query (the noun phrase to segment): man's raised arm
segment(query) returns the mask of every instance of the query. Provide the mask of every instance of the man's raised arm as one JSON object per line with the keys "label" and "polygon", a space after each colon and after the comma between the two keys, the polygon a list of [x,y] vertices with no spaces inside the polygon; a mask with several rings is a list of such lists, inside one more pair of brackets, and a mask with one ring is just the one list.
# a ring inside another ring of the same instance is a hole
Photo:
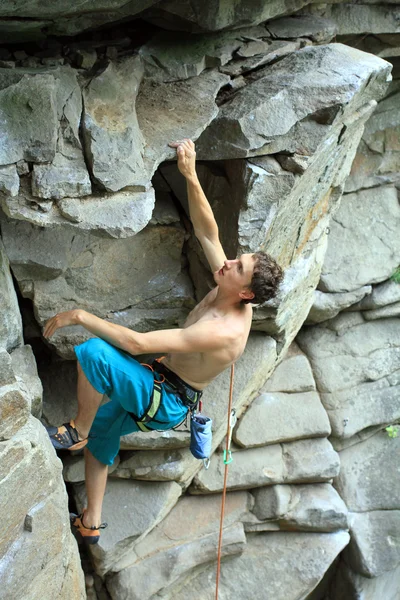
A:
{"label": "man's raised arm", "polygon": [[226,256],[220,242],[218,228],[215,218],[209,203],[203,191],[197,176],[195,162],[196,158],[195,145],[191,140],[187,139],[168,144],[172,147],[177,148],[178,166],[179,170],[186,179],[190,216],[194,229],[195,234],[203,248],[205,254],[213,272],[219,270],[224,264]]}

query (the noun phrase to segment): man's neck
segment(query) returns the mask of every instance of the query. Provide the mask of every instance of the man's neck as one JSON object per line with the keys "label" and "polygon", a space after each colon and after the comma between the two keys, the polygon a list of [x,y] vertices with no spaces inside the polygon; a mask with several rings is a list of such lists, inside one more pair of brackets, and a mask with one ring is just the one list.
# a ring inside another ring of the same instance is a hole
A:
{"label": "man's neck", "polygon": [[211,303],[214,308],[223,313],[229,313],[235,311],[242,311],[245,306],[242,302],[239,296],[232,296],[232,294],[223,294],[218,285],[216,289],[216,294],[214,298]]}

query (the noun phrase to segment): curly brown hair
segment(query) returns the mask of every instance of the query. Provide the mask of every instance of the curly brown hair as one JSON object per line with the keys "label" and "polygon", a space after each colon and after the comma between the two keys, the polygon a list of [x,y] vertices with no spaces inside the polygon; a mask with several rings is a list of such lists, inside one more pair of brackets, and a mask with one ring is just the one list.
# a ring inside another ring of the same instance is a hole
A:
{"label": "curly brown hair", "polygon": [[254,298],[241,301],[246,304],[251,303],[260,304],[275,297],[278,291],[279,286],[283,278],[283,270],[271,256],[264,252],[261,251],[254,254],[255,264],[252,279],[249,288],[255,295]]}

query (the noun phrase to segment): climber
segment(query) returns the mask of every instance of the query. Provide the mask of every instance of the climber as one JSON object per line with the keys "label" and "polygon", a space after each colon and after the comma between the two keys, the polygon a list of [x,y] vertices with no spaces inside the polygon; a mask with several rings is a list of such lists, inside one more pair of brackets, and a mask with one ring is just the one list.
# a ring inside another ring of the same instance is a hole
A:
{"label": "climber", "polygon": [[[169,144],[177,150],[178,170],[186,178],[190,215],[195,233],[211,266],[216,286],[190,313],[183,328],[140,333],[106,321],[80,309],[71,310],[57,314],[46,323],[43,334],[48,339],[60,328],[73,325],[81,325],[95,337],[76,347],[75,351],[78,362],[78,412],[75,419],[58,427],[49,427],[48,432],[55,449],[76,450],[85,447],[85,478],[87,497],[87,507],[81,515],[73,517],[72,523],[87,543],[98,543],[100,530],[102,502],[106,486],[108,465],[112,465],[119,450],[120,436],[136,431],[164,430],[172,428],[183,421],[189,409],[196,405],[204,389],[215,377],[239,358],[245,348],[252,320],[252,303],[261,303],[275,296],[282,277],[282,269],[267,253],[244,254],[232,260],[227,260],[220,242],[215,218],[197,177],[195,164],[196,156],[194,143],[189,138]],[[140,364],[133,356],[150,353],[167,355],[149,366]],[[110,400],[101,405],[104,393]]]}

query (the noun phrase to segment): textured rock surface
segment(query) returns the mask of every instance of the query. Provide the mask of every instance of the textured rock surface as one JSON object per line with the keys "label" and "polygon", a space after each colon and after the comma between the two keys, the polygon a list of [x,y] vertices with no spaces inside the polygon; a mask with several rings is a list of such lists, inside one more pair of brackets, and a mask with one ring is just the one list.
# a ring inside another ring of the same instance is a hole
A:
{"label": "textured rock surface", "polygon": [[[66,599],[72,596],[80,600],[85,598],[83,575],[80,567],[77,547],[70,530],[66,493],[61,477],[61,464],[56,456],[44,429],[38,421],[32,417],[7,443],[2,442],[1,447],[0,489],[1,523],[2,533],[0,547],[1,564],[0,575],[2,593],[6,598],[23,597],[35,600],[48,596]],[[30,483],[24,485],[22,494],[20,485],[22,481]]]}
{"label": "textured rock surface", "polygon": [[12,281],[9,265],[9,261],[5,252],[3,244],[0,239],[0,295],[2,308],[0,312],[0,349],[11,350],[22,343],[22,324],[18,306],[17,298]]}
{"label": "textured rock surface", "polygon": [[351,192],[361,188],[367,188],[392,182],[397,183],[400,179],[400,148],[399,144],[400,120],[398,109],[400,94],[400,83],[396,80],[391,83],[386,96],[379,104],[374,114],[368,122],[359,147],[345,186],[346,191]]}
{"label": "textured rock surface", "polygon": [[[352,194],[345,194],[338,212],[334,216],[330,225],[332,234],[321,275],[320,290],[332,292],[344,292],[354,290],[368,283],[376,283],[387,279],[398,265],[400,261],[400,242],[398,234],[400,223],[400,210],[396,188],[392,186],[385,186],[377,189],[365,190]],[[355,213],[359,214],[359,220],[352,219]]]}
{"label": "textured rock surface", "polygon": [[366,296],[370,294],[373,286],[366,285],[358,289],[350,292],[334,293],[325,293],[318,290],[314,290],[314,301],[306,321],[307,324],[315,324],[333,318],[343,310],[357,303]]}
{"label": "textured rock surface", "polygon": [[381,432],[364,441],[344,450],[340,454],[341,468],[340,473],[335,480],[335,486],[351,512],[360,512],[382,510],[400,510],[400,493],[397,487],[399,483],[396,472],[396,458],[399,452],[400,438],[390,439],[386,432]]}
{"label": "textured rock surface", "polygon": [[345,597],[349,600],[377,600],[380,598],[385,598],[385,600],[396,600],[398,596],[398,592],[400,584],[400,566],[394,570],[373,579],[368,578],[358,574],[353,571],[343,562],[341,562],[330,592],[333,600],[341,600]]}
{"label": "textured rock surface", "polygon": [[329,322],[329,326],[321,325],[303,330],[296,340],[310,359],[318,388],[321,392],[321,399],[329,415],[333,435],[338,438],[349,438],[358,432],[373,425],[383,424],[399,417],[398,390],[398,373],[399,367],[398,331],[399,323],[397,319],[388,319],[365,323],[360,317],[359,313],[348,313],[339,316]]}
{"label": "textured rock surface", "polygon": [[[255,502],[253,512],[260,521],[277,522],[280,529],[327,532],[347,528],[347,509],[345,503],[330,484],[316,484],[314,485],[277,485],[260,488],[253,491]],[[253,529],[258,530],[255,524]],[[252,526],[247,524],[247,528]]]}
{"label": "textured rock surface", "polygon": [[29,399],[31,412],[36,417],[40,417],[42,410],[42,397],[43,387],[38,375],[37,367],[34,355],[32,349],[29,345],[25,345],[14,350],[11,355],[11,359],[12,367],[20,388]]}
{"label": "textured rock surface", "polygon": [[[248,534],[246,548],[241,556],[223,562],[221,568],[220,597],[224,600],[234,597],[242,598],[250,597],[256,600],[265,600],[265,582],[268,581],[268,594],[277,600],[293,600],[307,596],[314,588],[320,580],[330,564],[348,542],[348,535],[345,531],[329,534],[307,533],[281,533]],[[210,568],[196,576],[182,589],[175,591],[173,597],[177,600],[183,600],[194,593],[199,600],[207,600],[212,597],[215,590],[215,568]]]}
{"label": "textured rock surface", "polygon": [[[277,483],[325,482],[331,479],[339,473],[339,458],[327,439],[317,439],[315,440],[299,441],[281,444],[276,444],[260,448],[245,450],[238,450],[233,452],[233,461],[228,482],[228,489],[248,488]],[[214,460],[208,470],[203,470],[195,477],[193,485],[189,490],[193,493],[214,493],[222,490],[224,465],[222,461]]]}
{"label": "textured rock surface", "polygon": [[[160,552],[144,561],[125,569],[116,575],[109,578],[107,586],[113,600],[117,600],[128,593],[132,600],[149,600],[162,589],[172,585],[195,567],[209,562],[214,559],[218,542],[218,534],[214,532],[203,536],[194,542],[188,542],[167,550]],[[221,556],[225,557],[241,553],[246,543],[242,524],[237,524],[225,530],[221,552]],[[149,579],[149,571],[154,575]]]}
{"label": "textured rock surface", "polygon": [[83,134],[92,172],[96,181],[109,192],[114,192],[130,186],[146,187],[146,179],[143,162],[143,138],[139,129],[134,108],[139,87],[143,74],[143,68],[138,57],[131,57],[117,65],[110,63],[105,71],[99,76],[90,80],[89,84],[84,88],[84,107]]}
{"label": "textured rock surface", "polygon": [[316,391],[315,383],[309,361],[304,354],[300,353],[298,346],[292,344],[283,360],[276,368],[271,376],[262,388],[262,392],[284,392],[288,393],[295,392],[307,392]]}
{"label": "textured rock surface", "polygon": [[[233,99],[222,106],[217,117],[199,140],[199,155],[212,159],[220,157],[235,158],[282,151],[311,154],[326,128],[318,128],[318,111],[330,113],[330,119],[325,116],[325,123],[333,123],[339,104],[355,105],[353,111],[357,106],[357,98],[363,84],[372,73],[380,72],[371,89],[372,97],[386,90],[387,64],[369,56],[339,44],[320,47],[306,47],[259,73],[257,80],[238,92]],[[318,83],[310,75],[318,66],[319,74]],[[363,104],[368,100],[368,92],[363,98]],[[332,95],[332,88],[336,88],[336,93]],[[287,136],[290,131],[290,142]]]}
{"label": "textured rock surface", "polygon": [[[114,564],[131,551],[137,542],[147,534],[167,515],[178,499],[181,494],[181,487],[176,482],[158,483],[109,480],[104,498],[103,511],[103,517],[109,526],[102,534],[99,543],[91,548],[91,554],[97,573],[103,574],[110,570]],[[87,504],[83,484],[76,484],[73,489],[79,512]]]}
{"label": "textured rock surface", "polygon": [[295,440],[303,438],[324,437],[330,434],[331,430],[327,415],[316,392],[293,393],[289,394],[276,392],[274,393],[264,393],[255,400],[240,421],[234,433],[234,441],[239,445],[246,448],[261,446],[278,442]]}
{"label": "textured rock surface", "polygon": [[391,511],[374,511],[363,513],[349,513],[349,521],[352,537],[350,544],[345,553],[346,560],[355,571],[366,577],[377,577],[397,567],[400,561],[400,555],[398,541],[400,534],[400,511],[395,510]]}

